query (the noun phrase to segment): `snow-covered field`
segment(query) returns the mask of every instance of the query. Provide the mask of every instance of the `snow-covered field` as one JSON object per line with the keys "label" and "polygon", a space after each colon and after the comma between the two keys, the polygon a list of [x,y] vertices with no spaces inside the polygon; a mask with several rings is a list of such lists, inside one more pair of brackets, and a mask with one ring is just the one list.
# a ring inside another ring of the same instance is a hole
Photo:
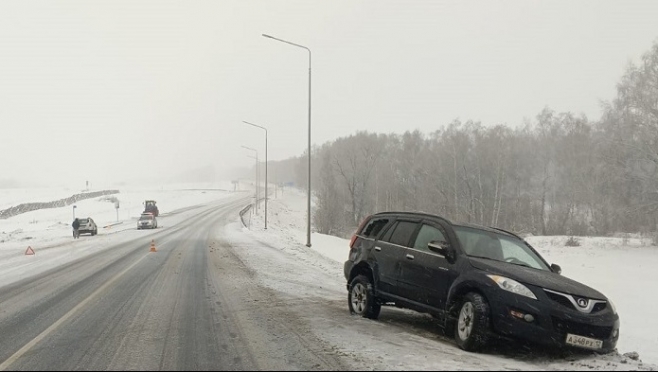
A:
{"label": "snow-covered field", "polygon": [[[597,289],[613,300],[621,316],[621,332],[618,347],[619,353],[638,352],[645,368],[648,364],[658,365],[658,318],[655,308],[658,302],[654,295],[653,285],[658,282],[655,269],[658,264],[658,247],[652,246],[650,239],[594,238],[579,238],[581,247],[564,247],[567,236],[533,237],[527,239],[549,262],[561,265],[564,275]],[[309,254],[306,250],[306,195],[296,190],[287,190],[275,200],[269,200],[268,230],[263,230],[263,213],[262,206],[259,215],[246,215],[247,222],[252,222],[248,234],[262,242],[267,242],[316,267],[318,272],[317,279],[321,281],[325,298],[346,298],[345,280],[343,276],[343,262],[347,259],[349,240],[312,233],[312,249],[317,255]],[[289,284],[303,281],[300,274],[292,272],[275,274],[289,276],[289,281],[268,281],[278,290],[293,294],[318,293],[315,287],[307,289],[302,286]],[[573,363],[555,364],[548,363],[544,366],[550,369],[577,368],[616,369],[615,362],[605,361],[606,356],[574,367]],[[618,367],[622,369],[635,368],[627,364]],[[641,363],[635,367],[643,368]],[[268,272],[265,276],[273,275]]]}
{"label": "snow-covered field", "polygon": [[658,247],[652,245],[651,239],[630,238],[626,241],[622,238],[604,238],[600,237],[578,238],[581,245],[577,247],[566,247],[565,243],[568,237],[562,236],[553,237],[532,237],[525,239],[537,249],[549,263],[555,263],[561,266],[563,275],[581,282],[602,292],[613,301],[620,315],[620,337],[617,348],[621,351],[637,351],[645,362],[658,363],[658,310],[653,306],[658,306],[655,287],[658,283]]}
{"label": "snow-covered field", "polygon": [[[655,369],[658,362],[658,319],[655,315],[652,285],[656,282],[655,267],[658,262],[658,249],[647,240],[614,238],[580,238],[580,247],[564,247],[565,237],[532,237],[527,240],[536,247],[549,262],[560,264],[565,275],[600,290],[614,301],[620,314],[622,327],[618,349],[621,354],[634,351],[640,353],[640,362],[621,356],[586,356],[568,360],[512,354],[463,354],[449,339],[441,335],[429,316],[398,309],[383,309],[382,321],[374,322],[353,318],[345,325],[338,320],[318,314],[315,331],[338,348],[338,352],[345,353],[375,369],[569,369],[582,370]],[[156,199],[164,222],[186,218],[186,213],[176,212],[233,195],[231,184],[173,185],[156,188],[124,187],[116,196],[120,202],[118,221],[114,204],[99,197],[77,203],[76,216],[92,216],[99,226],[99,235],[93,238],[86,236],[72,243],[70,224],[73,216],[72,206],[31,212],[0,221],[0,286],[4,285],[94,252],[111,240],[113,244],[125,239],[134,239],[137,233],[147,235],[147,231],[113,234],[121,230],[132,230],[146,199]],[[263,283],[300,304],[303,299],[311,298],[326,302],[329,316],[343,317],[348,315],[343,265],[348,253],[349,240],[312,233],[312,249],[306,248],[306,195],[290,188],[269,201],[268,230],[263,229],[263,209],[245,216],[250,229],[244,229],[238,221],[222,232],[229,239],[240,244],[244,251],[237,250],[241,258],[257,269],[257,277]],[[2,205],[9,208],[16,203],[52,201],[73,195],[80,190],[37,190],[31,197],[29,188],[13,194],[4,189]],[[36,252],[36,256],[25,256],[25,250],[30,245]],[[356,337],[367,338],[368,342],[352,342]],[[340,331],[331,331],[340,326]]]}

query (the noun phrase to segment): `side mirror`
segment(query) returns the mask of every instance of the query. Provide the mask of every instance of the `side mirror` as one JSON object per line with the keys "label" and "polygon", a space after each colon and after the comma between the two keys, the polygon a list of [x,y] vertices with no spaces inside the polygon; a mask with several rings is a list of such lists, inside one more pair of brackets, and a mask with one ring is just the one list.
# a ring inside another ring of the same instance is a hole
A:
{"label": "side mirror", "polygon": [[550,266],[552,271],[558,274],[561,274],[562,271],[560,266],[556,264],[551,264],[551,266]]}
{"label": "side mirror", "polygon": [[428,243],[428,249],[431,251],[444,256],[449,261],[454,261],[454,251],[451,247],[449,243],[445,241],[432,241]]}

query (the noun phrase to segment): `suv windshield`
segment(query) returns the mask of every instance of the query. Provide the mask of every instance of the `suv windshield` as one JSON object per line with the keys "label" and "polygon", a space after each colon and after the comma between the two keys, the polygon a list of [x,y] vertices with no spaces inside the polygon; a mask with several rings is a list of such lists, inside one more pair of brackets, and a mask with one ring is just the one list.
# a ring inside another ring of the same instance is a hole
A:
{"label": "suv windshield", "polygon": [[153,218],[153,216],[151,215],[142,215],[140,218],[140,220],[152,220]]}
{"label": "suv windshield", "polygon": [[512,236],[461,226],[455,226],[455,231],[462,247],[467,256],[483,258],[549,271],[551,270],[540,256],[536,253],[522,241]]}

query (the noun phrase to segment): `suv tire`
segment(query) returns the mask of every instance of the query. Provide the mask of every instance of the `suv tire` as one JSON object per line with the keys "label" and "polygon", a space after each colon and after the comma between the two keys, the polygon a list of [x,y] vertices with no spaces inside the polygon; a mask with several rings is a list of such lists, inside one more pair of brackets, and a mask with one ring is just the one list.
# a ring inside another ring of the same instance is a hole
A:
{"label": "suv tire", "polygon": [[357,275],[352,281],[349,288],[348,301],[350,312],[368,319],[378,319],[381,309],[381,305],[377,303],[376,299],[374,295],[373,286],[371,281],[366,275]]}
{"label": "suv tire", "polygon": [[472,292],[465,295],[461,304],[454,328],[456,343],[462,349],[471,352],[481,350],[488,343],[490,332],[490,309],[489,305],[484,297],[477,293]]}

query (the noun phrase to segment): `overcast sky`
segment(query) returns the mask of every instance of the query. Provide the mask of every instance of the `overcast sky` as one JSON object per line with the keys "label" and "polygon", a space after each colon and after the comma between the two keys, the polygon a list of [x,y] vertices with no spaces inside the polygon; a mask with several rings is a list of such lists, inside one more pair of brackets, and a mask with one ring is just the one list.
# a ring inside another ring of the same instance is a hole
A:
{"label": "overcast sky", "polygon": [[547,106],[557,111],[572,111],[596,120],[600,115],[600,102],[614,98],[616,84],[631,60],[637,62],[658,37],[658,1],[383,1],[103,1],[20,1],[0,1],[0,179],[35,181],[91,180],[100,183],[124,180],[148,174],[165,174],[212,165],[221,169],[253,164],[243,146],[258,148],[264,158],[264,132],[241,123],[242,119],[269,127],[269,156],[272,161],[301,155],[307,146],[308,53],[304,50],[260,36],[264,33],[307,46],[312,50],[312,140],[315,145],[362,130],[390,133],[417,129],[429,133],[457,118],[478,120],[487,125],[505,123],[514,127]]}

